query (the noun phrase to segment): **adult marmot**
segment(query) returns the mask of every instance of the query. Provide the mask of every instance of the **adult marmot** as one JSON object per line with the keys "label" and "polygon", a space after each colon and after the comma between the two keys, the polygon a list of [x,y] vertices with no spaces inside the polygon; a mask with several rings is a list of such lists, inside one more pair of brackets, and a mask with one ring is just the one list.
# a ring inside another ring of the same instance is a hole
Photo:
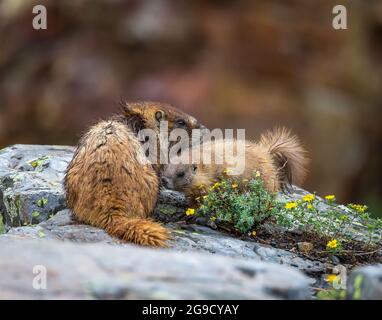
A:
{"label": "adult marmot", "polygon": [[[258,143],[242,140],[244,149],[242,155],[238,154],[240,146],[239,140],[226,140],[222,139],[213,141],[208,141],[203,143],[199,146],[195,146],[187,152],[183,152],[177,161],[181,162],[177,164],[171,163],[166,166],[162,174],[163,185],[168,188],[184,192],[192,201],[201,194],[202,187],[209,187],[215,183],[217,179],[225,174],[230,174],[227,170],[234,162],[239,163],[243,163],[243,170],[236,176],[233,172],[230,178],[240,186],[243,184],[243,180],[250,180],[253,176],[254,172],[258,171],[266,189],[271,192],[276,192],[292,183],[301,184],[306,174],[306,168],[307,160],[306,153],[296,136],[291,135],[290,131],[284,128],[272,130],[262,135]],[[198,151],[200,147],[201,163],[192,162],[192,152]],[[233,148],[233,152],[236,152],[235,159],[232,152],[225,153],[228,142],[232,142]],[[203,162],[205,153],[212,154],[209,163]],[[217,152],[223,149],[223,153]]]}
{"label": "adult marmot", "polygon": [[73,158],[68,167],[64,182],[68,206],[79,220],[88,224],[105,229],[109,234],[136,244],[155,246],[164,246],[168,237],[168,232],[164,227],[149,218],[157,202],[159,187],[158,166],[148,163],[137,135],[141,129],[153,129],[158,135],[161,120],[168,121],[169,131],[178,128],[186,129],[190,133],[192,129],[201,127],[200,123],[194,118],[166,104],[151,102],[141,102],[137,103],[123,103],[121,114],[100,122],[90,128],[88,132],[81,138]]}

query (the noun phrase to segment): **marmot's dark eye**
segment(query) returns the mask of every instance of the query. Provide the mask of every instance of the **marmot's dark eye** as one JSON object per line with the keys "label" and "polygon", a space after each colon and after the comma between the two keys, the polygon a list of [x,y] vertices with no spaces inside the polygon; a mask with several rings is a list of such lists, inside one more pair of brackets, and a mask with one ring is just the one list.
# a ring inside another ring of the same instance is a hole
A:
{"label": "marmot's dark eye", "polygon": [[185,176],[185,172],[181,172],[177,173],[177,178],[183,178]]}
{"label": "marmot's dark eye", "polygon": [[176,119],[176,124],[179,126],[185,126],[186,124],[186,122],[182,119],[178,119],[177,121]]}

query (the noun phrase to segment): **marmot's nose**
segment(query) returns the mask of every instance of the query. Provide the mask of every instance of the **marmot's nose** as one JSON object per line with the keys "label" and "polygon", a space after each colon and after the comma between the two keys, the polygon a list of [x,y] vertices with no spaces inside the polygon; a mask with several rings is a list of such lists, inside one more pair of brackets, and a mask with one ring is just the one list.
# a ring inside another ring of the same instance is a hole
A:
{"label": "marmot's nose", "polygon": [[170,186],[170,179],[169,179],[166,177],[162,176],[161,178],[161,182],[164,187],[169,188]]}

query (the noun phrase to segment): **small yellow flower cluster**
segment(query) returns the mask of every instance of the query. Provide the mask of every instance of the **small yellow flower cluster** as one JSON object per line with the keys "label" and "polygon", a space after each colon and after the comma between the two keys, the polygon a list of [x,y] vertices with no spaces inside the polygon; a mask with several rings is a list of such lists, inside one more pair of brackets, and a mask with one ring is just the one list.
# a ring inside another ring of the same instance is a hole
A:
{"label": "small yellow flower cluster", "polygon": [[257,178],[261,176],[261,173],[257,170],[255,173],[255,177]]}
{"label": "small yellow flower cluster", "polygon": [[195,209],[191,208],[188,208],[185,213],[187,216],[190,216],[195,214]]}
{"label": "small yellow flower cluster", "polygon": [[346,215],[342,215],[338,218],[342,221],[346,221],[349,220],[349,217]]}
{"label": "small yellow flower cluster", "polygon": [[209,189],[212,190],[213,190],[217,188],[222,184],[218,182],[217,182]]}
{"label": "small yellow flower cluster", "polygon": [[335,239],[332,240],[327,243],[327,248],[331,249],[335,249],[337,248],[339,244],[337,240]]}
{"label": "small yellow flower cluster", "polygon": [[251,235],[254,237],[256,237],[257,234],[256,231],[252,231]]}
{"label": "small yellow flower cluster", "polygon": [[336,200],[335,195],[328,195],[324,197],[326,198],[325,199],[330,202],[332,202]]}
{"label": "small yellow flower cluster", "polygon": [[355,210],[360,213],[364,213],[367,209],[368,207],[365,205],[353,204],[349,204],[349,206],[350,208]]}
{"label": "small yellow flower cluster", "polygon": [[227,169],[224,170],[223,173],[226,174],[232,173],[232,170],[231,170],[227,168]]}
{"label": "small yellow flower cluster", "polygon": [[287,210],[293,209],[297,207],[297,202],[293,201],[289,202],[288,201],[285,205],[285,209],[289,209]]}
{"label": "small yellow flower cluster", "polygon": [[316,197],[312,194],[308,194],[302,197],[303,201],[308,202],[312,202],[315,198]]}
{"label": "small yellow flower cluster", "polygon": [[336,281],[337,281],[338,277],[338,276],[334,274],[330,274],[326,277],[326,281],[330,283],[332,283]]}
{"label": "small yellow flower cluster", "polygon": [[308,210],[312,210],[313,209],[313,205],[312,204],[308,204],[307,207]]}

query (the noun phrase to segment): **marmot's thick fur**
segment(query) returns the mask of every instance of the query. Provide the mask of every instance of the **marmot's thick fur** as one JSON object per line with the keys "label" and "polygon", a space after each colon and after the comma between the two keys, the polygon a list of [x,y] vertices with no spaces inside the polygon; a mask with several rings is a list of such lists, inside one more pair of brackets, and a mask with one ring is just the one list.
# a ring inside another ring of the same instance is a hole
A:
{"label": "marmot's thick fur", "polygon": [[[245,166],[243,172],[237,175],[228,176],[240,186],[243,186],[243,181],[252,179],[254,172],[258,171],[266,189],[271,192],[276,192],[292,183],[297,185],[302,183],[306,174],[307,157],[304,149],[296,136],[291,135],[290,131],[284,128],[272,130],[262,135],[259,142],[255,143],[248,141],[244,141],[245,147]],[[209,187],[215,183],[220,177],[226,174],[227,167],[232,166],[231,158],[213,152],[222,146],[223,150],[227,140],[208,141],[197,147],[201,151],[200,164],[190,162],[191,152],[184,152],[179,159],[183,163],[175,164],[170,163],[166,166],[162,174],[162,179],[163,183],[166,187],[186,193],[192,201],[201,194],[202,187]],[[211,153],[211,163],[203,163],[203,154],[206,152]],[[236,152],[238,144],[238,140],[233,140],[233,151]],[[187,160],[190,164],[186,164]]]}
{"label": "marmot's thick fur", "polygon": [[64,182],[68,206],[79,220],[88,224],[105,229],[109,234],[136,244],[155,246],[165,246],[168,235],[167,229],[149,218],[157,202],[159,187],[158,167],[150,164],[144,164],[145,159],[137,133],[142,129],[149,128],[158,133],[160,121],[164,120],[168,121],[170,131],[176,128],[182,128],[190,132],[194,128],[201,128],[199,122],[192,117],[166,104],[150,102],[124,104],[121,114],[96,124],[81,138],[73,158],[68,167]]}

